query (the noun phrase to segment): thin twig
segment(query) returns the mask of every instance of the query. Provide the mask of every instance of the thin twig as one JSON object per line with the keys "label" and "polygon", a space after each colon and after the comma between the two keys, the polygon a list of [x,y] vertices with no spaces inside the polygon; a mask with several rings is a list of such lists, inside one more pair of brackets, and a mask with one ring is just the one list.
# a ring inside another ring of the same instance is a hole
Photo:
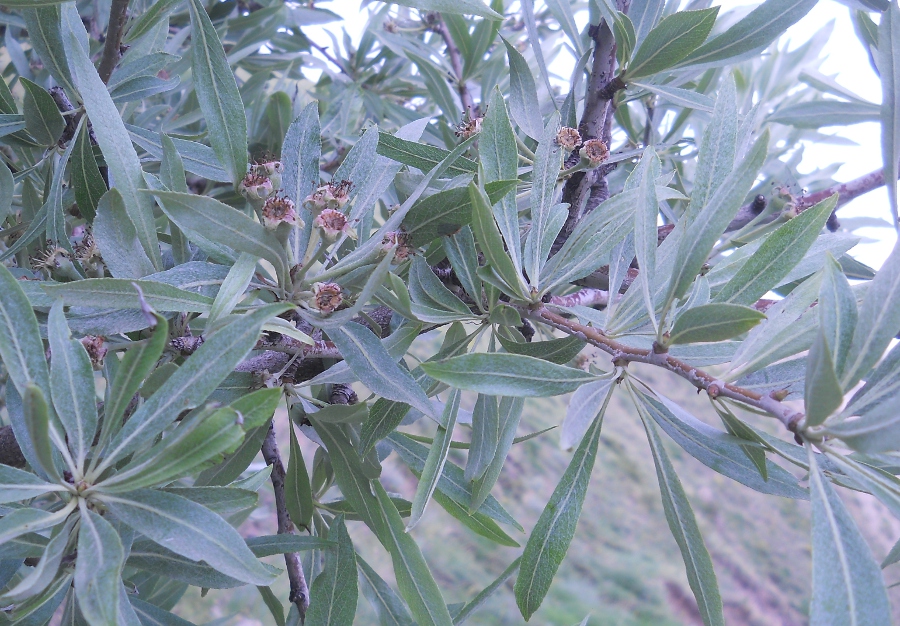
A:
{"label": "thin twig", "polygon": [[441,16],[434,26],[435,31],[440,34],[445,43],[449,59],[454,72],[458,92],[465,112],[470,116],[475,116],[475,107],[473,99],[463,78],[463,66],[461,62],[460,51],[454,42],[448,29]]}
{"label": "thin twig", "polygon": [[[295,534],[295,529],[288,512],[285,499],[285,469],[280,456],[275,435],[274,424],[270,422],[269,430],[263,443],[261,450],[267,465],[272,465],[271,480],[275,496],[278,534]],[[305,618],[306,611],[309,605],[309,590],[304,574],[299,554],[295,553],[285,553],[284,557],[290,585],[290,591],[289,600],[297,606],[301,619]]]}
{"label": "thin twig", "polygon": [[100,65],[98,71],[100,77],[103,82],[107,83],[116,65],[120,59],[120,50],[123,32],[127,17],[127,12],[129,0],[112,0],[110,11],[108,28]]}
{"label": "thin twig", "polygon": [[530,319],[541,322],[580,338],[611,355],[615,364],[624,365],[630,362],[637,362],[657,366],[672,372],[689,381],[699,389],[705,390],[711,398],[726,397],[761,410],[777,418],[790,431],[796,433],[798,424],[803,419],[804,415],[769,395],[764,395],[721,380],[702,370],[663,352],[627,346],[608,337],[601,331],[566,318],[543,307],[533,310],[522,307],[520,311]]}
{"label": "thin twig", "polygon": [[310,45],[317,50],[329,61],[337,67],[344,74],[349,76],[350,72],[344,67],[344,65],[328,52],[328,48],[315,43],[310,40]]}

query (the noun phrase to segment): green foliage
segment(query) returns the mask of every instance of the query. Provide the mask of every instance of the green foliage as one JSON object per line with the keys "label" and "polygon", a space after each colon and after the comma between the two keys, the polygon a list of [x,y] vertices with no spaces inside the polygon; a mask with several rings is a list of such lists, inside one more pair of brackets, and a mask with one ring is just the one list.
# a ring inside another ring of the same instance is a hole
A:
{"label": "green foliage", "polygon": [[[668,449],[674,446],[714,472],[763,494],[812,502],[812,623],[888,624],[890,608],[881,571],[832,484],[870,493],[899,518],[900,348],[886,352],[900,331],[900,246],[877,273],[846,255],[858,238],[833,231],[842,198],[829,169],[800,174],[795,149],[821,140],[820,127],[880,120],[887,180],[898,178],[897,6],[870,0],[856,13],[861,43],[878,61],[884,102],[869,103],[819,72],[822,33],[791,51],[778,37],[812,8],[816,0],[768,0],[739,16],[712,9],[673,11],[662,1],[544,1],[422,0],[379,4],[360,40],[322,47],[308,27],[341,19],[313,3],[132,0],[120,17],[121,2],[0,0],[5,34],[0,102],[0,416],[19,450],[0,448],[0,594],[6,622],[44,625],[58,612],[66,624],[189,623],[172,613],[186,589],[256,588],[276,624],[352,624],[364,596],[384,624],[462,624],[514,576],[513,595],[523,618],[537,618],[573,541],[605,435],[600,430],[611,401],[627,401],[637,410],[652,456],[665,514],[704,624],[725,623],[715,567]],[[546,445],[546,430],[516,438],[525,403],[561,395],[568,408],[555,419],[569,465],[529,534],[501,503],[511,497],[501,476],[513,444]],[[501,554],[504,572],[459,604],[416,538],[434,516],[432,499],[462,528]],[[629,363],[664,368],[705,393],[724,430],[692,415]],[[256,491],[272,480],[279,533],[254,537],[245,522],[260,504]],[[363,524],[392,566],[396,590],[357,553],[369,554]],[[388,494],[392,452],[417,480],[415,491]],[[756,429],[759,413],[778,418],[784,439]],[[557,52],[567,45],[577,62],[559,79]],[[280,575],[291,583],[290,610],[278,593]],[[772,460],[773,454],[809,473],[805,479]],[[858,184],[865,192],[883,183],[875,173]],[[284,555],[286,570],[259,559]],[[888,184],[896,222],[896,185]],[[896,547],[883,566],[900,561]]]}

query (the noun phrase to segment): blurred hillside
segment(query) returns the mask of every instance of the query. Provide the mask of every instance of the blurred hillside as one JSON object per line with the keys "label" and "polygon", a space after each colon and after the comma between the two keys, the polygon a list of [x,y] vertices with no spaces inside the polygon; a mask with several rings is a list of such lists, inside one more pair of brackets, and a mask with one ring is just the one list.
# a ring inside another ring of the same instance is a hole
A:
{"label": "blurred hillside", "polygon": [[[590,614],[590,626],[685,625],[702,624],[685,576],[681,557],[664,518],[654,467],[642,426],[623,394],[614,395],[605,419],[597,461],[577,533],[544,604],[531,620],[531,624],[571,626]],[[771,626],[806,625],[810,582],[809,503],[762,495],[711,471],[669,441],[668,449],[690,499],[715,564],[729,625]],[[520,553],[520,549],[502,547],[468,532],[433,502],[414,533],[448,602],[467,601],[491,581]],[[554,431],[515,446],[494,495],[529,532],[566,467],[570,454],[559,450],[558,435]],[[210,591],[205,599],[191,589],[176,611],[197,624],[213,621],[228,625],[275,624],[256,589]],[[900,526],[872,500],[840,490],[880,561],[900,534]],[[635,370],[697,416],[719,427],[707,403],[682,380],[657,371]],[[467,623],[480,625],[523,624],[512,595],[512,579]],[[565,413],[565,398],[528,399],[519,435],[560,423]],[[351,535],[359,552],[387,581],[392,581],[389,557],[360,522],[351,522]],[[416,482],[412,475],[393,454],[384,463],[383,481],[387,489],[412,497]],[[261,493],[262,506],[241,529],[252,535],[274,532],[273,499],[268,485]],[[356,620],[359,625],[378,624],[372,609],[361,599]],[[774,433],[780,432],[762,416],[750,416],[752,422]],[[890,589],[896,616],[900,616],[900,589]],[[283,600],[288,596],[285,576],[274,589]],[[465,427],[457,427],[456,440],[469,439]],[[506,528],[523,545],[528,536]],[[455,462],[465,463],[461,451],[453,451]],[[286,417],[281,415],[281,433],[285,435]],[[420,421],[421,433],[433,427]],[[896,574],[888,576],[888,585],[900,578]],[[286,454],[286,439],[280,449]]]}

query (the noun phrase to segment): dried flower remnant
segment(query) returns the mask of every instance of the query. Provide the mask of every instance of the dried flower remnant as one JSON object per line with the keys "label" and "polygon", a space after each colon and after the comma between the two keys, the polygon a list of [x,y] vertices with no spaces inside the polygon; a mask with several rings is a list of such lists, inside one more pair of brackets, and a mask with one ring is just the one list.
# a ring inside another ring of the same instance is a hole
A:
{"label": "dried flower remnant", "polygon": [[390,33],[397,33],[399,30],[397,23],[390,19],[383,22],[383,31]]}
{"label": "dried flower remnant", "polygon": [[313,223],[315,227],[321,229],[323,238],[328,241],[333,241],[342,233],[354,239],[356,238],[356,234],[350,226],[349,222],[344,214],[339,211],[332,209],[324,209],[315,219]]}
{"label": "dried flower remnant", "polygon": [[408,234],[402,231],[390,231],[382,238],[381,249],[384,253],[394,249],[394,260],[398,262],[402,262],[414,254],[414,249],[408,245],[410,238]]}
{"label": "dried flower remnant", "polygon": [[282,162],[271,156],[267,156],[257,160],[252,169],[255,174],[269,178],[272,183],[274,189],[277,190],[281,188],[282,175],[284,171],[284,166]]}
{"label": "dried flower remnant", "polygon": [[609,151],[607,145],[602,141],[598,139],[591,139],[584,142],[579,153],[582,159],[589,167],[594,168],[598,166],[607,160],[609,156]]}
{"label": "dried flower remnant", "polygon": [[87,335],[81,339],[81,344],[85,349],[90,359],[93,369],[98,370],[102,369],[104,359],[107,353],[105,338],[100,336]]}
{"label": "dried flower remnant", "polygon": [[302,225],[302,220],[299,219],[295,211],[294,204],[289,198],[279,195],[275,195],[268,198],[263,205],[261,212],[263,222],[266,228],[271,229],[275,229],[282,223],[287,223],[295,225]]}
{"label": "dried flower remnant", "polygon": [[46,250],[39,252],[30,259],[31,265],[34,270],[51,272],[62,267],[62,264],[66,262],[71,263],[68,251],[61,247],[55,245],[53,241],[49,241]]}
{"label": "dried flower remnant", "polygon": [[315,283],[313,286],[313,306],[324,314],[329,314],[333,312],[342,304],[343,300],[341,287],[336,283],[329,282],[327,283]]}
{"label": "dried flower remnant", "polygon": [[341,210],[348,203],[350,190],[352,189],[353,183],[347,180],[342,180],[338,182],[332,181],[318,188],[304,200],[304,206],[316,216],[325,209]]}
{"label": "dried flower remnant", "polygon": [[577,129],[569,127],[561,127],[557,134],[556,143],[566,151],[570,152],[579,147],[582,143],[581,135]]}
{"label": "dried flower remnant", "polygon": [[467,139],[479,133],[480,134],[483,117],[470,117],[455,128],[455,135],[463,139]]}
{"label": "dried flower remnant", "polygon": [[250,202],[256,206],[260,204],[273,194],[274,188],[273,183],[269,177],[252,170],[244,177],[239,186],[239,192]]}

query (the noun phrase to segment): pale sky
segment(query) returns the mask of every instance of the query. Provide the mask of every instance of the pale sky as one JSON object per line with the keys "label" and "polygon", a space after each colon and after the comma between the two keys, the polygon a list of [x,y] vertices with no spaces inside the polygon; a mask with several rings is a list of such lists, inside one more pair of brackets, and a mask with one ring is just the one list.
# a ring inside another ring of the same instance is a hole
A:
{"label": "pale sky", "polygon": [[[880,82],[871,67],[867,55],[857,39],[850,16],[851,9],[832,0],[821,0],[809,14],[786,32],[798,46],[833,19],[836,25],[823,54],[828,57],[821,69],[823,73],[833,76],[842,85],[863,98],[876,103],[881,101]],[[850,180],[881,167],[880,125],[873,122],[840,128],[824,128],[822,132],[839,134],[857,142],[858,146],[817,145],[814,150],[807,149],[799,168],[803,173],[835,163],[844,163],[835,177],[841,182]],[[366,22],[369,9],[363,8],[352,14],[344,9],[349,5],[361,6],[353,0],[341,0],[330,2],[320,0],[319,6],[332,9],[344,17],[344,21],[304,28],[304,32],[317,44],[331,47],[332,41],[327,32],[334,34],[339,42],[342,38],[342,29],[346,29],[354,41],[358,41]],[[878,268],[890,252],[896,240],[896,234],[892,228],[865,228],[855,231],[866,239],[850,252],[862,262]],[[876,217],[891,221],[886,190],[882,188],[857,199],[841,208],[839,217],[846,218],[863,216]],[[571,64],[575,62],[570,55],[561,54],[550,67],[551,72],[567,77],[571,75]],[[738,6],[759,4],[742,0],[725,0],[717,3],[727,10]],[[372,2],[370,7],[381,7],[380,3]],[[537,0],[538,9],[543,2]]]}

